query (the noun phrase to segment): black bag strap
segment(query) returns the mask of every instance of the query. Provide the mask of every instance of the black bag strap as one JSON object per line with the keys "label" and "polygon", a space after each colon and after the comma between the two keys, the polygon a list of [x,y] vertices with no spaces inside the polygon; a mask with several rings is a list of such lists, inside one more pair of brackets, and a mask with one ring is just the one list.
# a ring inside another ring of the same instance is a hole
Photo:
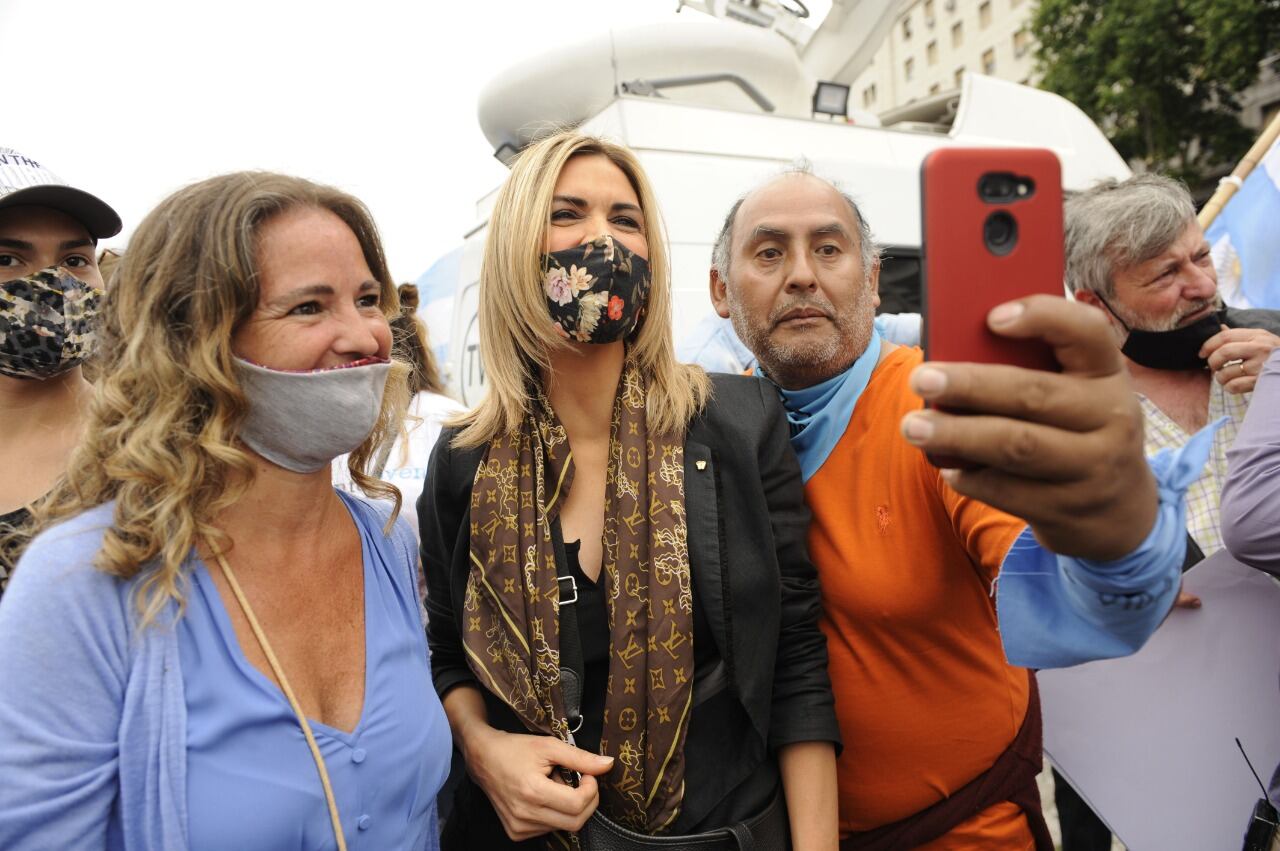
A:
{"label": "black bag strap", "polygon": [[576,578],[568,572],[568,564],[558,517],[553,522],[553,538],[557,569],[557,580],[559,588],[559,612],[560,672],[562,693],[565,705],[566,717],[571,733],[576,733],[582,723],[581,707],[585,677],[585,665],[577,616],[576,605],[578,598]]}
{"label": "black bag strap", "polygon": [[[561,685],[570,732],[575,734],[582,724],[581,707],[585,674],[585,667],[577,616],[577,588],[574,576],[557,577],[560,584],[561,596],[559,605],[560,621],[560,667]],[[565,594],[566,582],[572,593],[567,600]]]}

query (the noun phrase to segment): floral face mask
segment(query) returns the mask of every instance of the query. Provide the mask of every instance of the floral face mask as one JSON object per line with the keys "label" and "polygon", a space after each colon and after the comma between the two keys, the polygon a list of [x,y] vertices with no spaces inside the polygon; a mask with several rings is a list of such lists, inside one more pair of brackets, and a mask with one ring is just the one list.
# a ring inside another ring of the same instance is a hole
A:
{"label": "floral face mask", "polygon": [[584,244],[543,255],[542,264],[544,272],[543,287],[552,320],[563,337],[585,343],[605,344],[628,338],[639,326],[644,318],[650,286],[649,267],[646,259],[634,253],[607,234]]}

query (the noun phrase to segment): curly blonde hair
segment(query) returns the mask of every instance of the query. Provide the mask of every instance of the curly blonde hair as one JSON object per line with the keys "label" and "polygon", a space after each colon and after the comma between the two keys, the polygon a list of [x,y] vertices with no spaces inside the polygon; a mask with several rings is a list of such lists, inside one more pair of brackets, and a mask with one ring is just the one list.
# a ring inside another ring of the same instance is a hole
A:
{"label": "curly blonde hair", "polygon": [[[332,212],[349,225],[380,288],[382,312],[389,318],[399,315],[398,299],[372,216],[359,200],[334,188],[279,174],[242,172],[212,178],[181,189],[160,203],[135,230],[103,305],[98,352],[101,374],[81,443],[71,457],[66,477],[35,509],[27,535],[114,499],[114,518],[94,562],[101,571],[127,579],[145,572],[137,587],[141,623],[151,622],[171,601],[182,607],[182,568],[196,543],[208,538],[225,550],[230,542],[210,521],[241,497],[254,478],[253,462],[236,438],[249,407],[236,377],[231,342],[233,334],[259,304],[257,248],[259,230],[267,220],[292,209],[311,207]],[[383,444],[395,439],[408,401],[407,365],[394,365],[375,429],[350,456],[351,477],[366,495],[392,500],[399,512],[400,491],[365,472]]]}
{"label": "curly blonde hair", "polygon": [[478,311],[481,355],[489,390],[477,407],[449,422],[460,428],[453,445],[471,448],[518,429],[531,404],[528,389],[551,364],[551,353],[568,345],[554,332],[542,286],[542,257],[556,183],[566,163],[575,156],[604,156],[622,171],[635,191],[646,223],[651,287],[644,320],[628,341],[630,355],[636,359],[648,385],[647,414],[650,426],[660,433],[681,433],[704,407],[712,392],[709,378],[701,368],[676,361],[671,327],[672,297],[666,238],[653,190],[639,161],[629,148],[602,138],[563,129],[531,145],[519,155],[495,202],[488,229],[481,270]]}

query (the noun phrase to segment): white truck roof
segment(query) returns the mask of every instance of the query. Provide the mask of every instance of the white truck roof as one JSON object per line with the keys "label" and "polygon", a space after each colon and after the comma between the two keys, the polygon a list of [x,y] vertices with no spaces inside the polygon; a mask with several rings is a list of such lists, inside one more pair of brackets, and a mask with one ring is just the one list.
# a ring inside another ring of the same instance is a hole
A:
{"label": "white truck roof", "polygon": [[[984,76],[966,73],[959,90],[920,105],[920,113],[951,113],[950,127],[920,120],[882,128],[872,115],[847,121],[809,114],[813,85],[794,45],[772,30],[710,20],[691,23],[651,25],[554,51],[501,73],[481,94],[480,122],[495,150],[514,151],[549,128],[568,125],[624,143],[636,152],[652,181],[666,228],[672,263],[675,337],[678,341],[712,310],[707,289],[710,250],[728,209],[745,191],[803,157],[817,174],[835,180],[858,201],[878,243],[900,253],[918,255],[921,240],[919,170],[925,155],[939,147],[1047,147],[1060,156],[1065,189],[1079,190],[1102,178],[1130,176],[1129,168],[1092,121],[1075,106],[1058,95]],[[477,202],[477,221],[465,234],[462,247],[440,261],[419,280],[430,336],[454,391],[468,404],[474,404],[482,382],[477,356],[476,291],[488,216],[497,188]],[[647,91],[635,82],[670,80],[673,69],[685,78],[724,73],[747,82],[746,89],[734,81],[654,89],[647,95],[616,93],[624,89]]]}

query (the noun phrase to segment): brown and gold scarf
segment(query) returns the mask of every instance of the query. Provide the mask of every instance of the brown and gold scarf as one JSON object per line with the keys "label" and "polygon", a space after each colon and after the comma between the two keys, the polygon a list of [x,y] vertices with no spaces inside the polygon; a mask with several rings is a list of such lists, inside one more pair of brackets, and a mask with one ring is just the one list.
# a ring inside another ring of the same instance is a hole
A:
{"label": "brown and gold scarf", "polygon": [[[606,491],[602,573],[608,602],[611,656],[600,752],[616,760],[600,788],[604,814],[633,829],[654,835],[668,829],[679,813],[684,791],[684,743],[690,716],[694,660],[692,603],[684,494],[683,435],[648,437],[645,382],[638,367],[628,358],[613,409]],[[565,431],[540,390],[518,432],[493,438],[477,471],[472,492],[470,540],[471,570],[466,588],[464,642],[470,665],[482,682],[515,711],[530,730],[571,741],[560,684],[559,599],[552,525],[572,485],[574,466]]]}

